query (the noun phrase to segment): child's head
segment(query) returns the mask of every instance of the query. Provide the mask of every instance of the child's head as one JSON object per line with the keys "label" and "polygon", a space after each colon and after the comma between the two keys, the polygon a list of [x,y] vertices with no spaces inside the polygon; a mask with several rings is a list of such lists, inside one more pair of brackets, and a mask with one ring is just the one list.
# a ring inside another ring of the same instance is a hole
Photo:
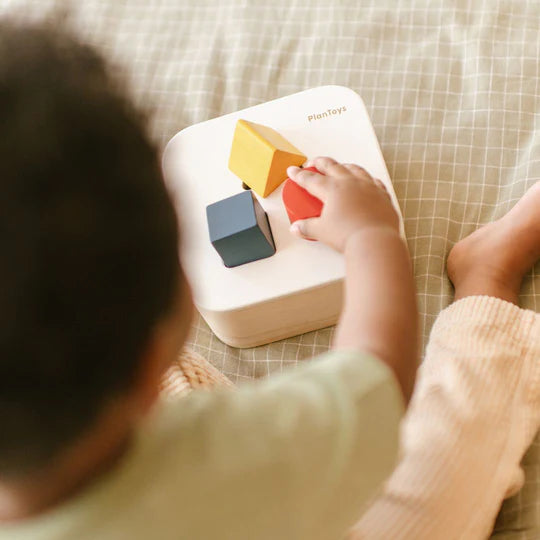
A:
{"label": "child's head", "polygon": [[[157,153],[145,134],[144,121],[112,83],[101,60],[92,50],[69,37],[49,31],[0,23],[0,270],[0,477],[14,477],[47,467],[70,444],[88,431],[107,405],[133,388],[149,356],[170,356],[173,346],[183,339],[183,330],[174,338],[158,330],[162,322],[187,305],[187,289],[183,287],[177,252],[177,220],[161,176]],[[164,343],[155,343],[157,333]]]}

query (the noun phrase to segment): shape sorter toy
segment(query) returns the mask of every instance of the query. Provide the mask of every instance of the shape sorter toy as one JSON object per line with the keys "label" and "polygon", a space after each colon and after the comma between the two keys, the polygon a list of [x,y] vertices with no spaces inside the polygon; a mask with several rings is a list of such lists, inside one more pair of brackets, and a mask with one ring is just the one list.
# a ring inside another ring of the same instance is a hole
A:
{"label": "shape sorter toy", "polygon": [[209,230],[210,241],[221,257],[225,265],[230,268],[271,256],[276,251],[267,215],[253,193],[248,190],[209,205],[206,210]]}
{"label": "shape sorter toy", "polygon": [[266,197],[276,189],[287,177],[286,170],[288,166],[294,165],[299,166],[306,161],[307,157],[281,135],[270,127],[241,119],[239,119],[235,128],[229,163],[229,169],[234,173],[248,186],[262,197]]}
{"label": "shape sorter toy", "polygon": [[234,347],[252,347],[337,323],[342,303],[342,284],[345,271],[343,256],[319,242],[310,242],[293,236],[289,231],[290,221],[281,197],[283,188],[282,184],[266,197],[254,195],[268,216],[276,249],[273,256],[231,268],[227,268],[209,240],[206,207],[216,202],[238,194],[241,190],[239,178],[227,168],[238,119],[269,126],[310,158],[320,155],[330,156],[341,162],[358,163],[385,184],[395,205],[399,209],[390,178],[366,109],[360,96],[348,88],[337,86],[315,88],[191,126],[177,134],[168,144],[163,157],[164,174],[175,203],[182,227],[181,260],[192,287],[196,306],[215,334],[224,342]]}

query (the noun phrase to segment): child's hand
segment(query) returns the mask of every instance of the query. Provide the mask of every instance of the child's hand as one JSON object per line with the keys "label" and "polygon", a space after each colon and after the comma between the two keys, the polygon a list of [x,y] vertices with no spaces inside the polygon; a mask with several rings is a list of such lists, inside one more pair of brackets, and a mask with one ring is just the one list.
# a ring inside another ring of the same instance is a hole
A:
{"label": "child's hand", "polygon": [[321,216],[294,222],[291,228],[296,235],[319,240],[344,253],[346,277],[344,291],[343,308],[334,338],[334,348],[363,351],[372,354],[388,365],[393,371],[401,387],[405,401],[408,402],[413,387],[417,361],[417,327],[418,317],[412,268],[407,248],[399,235],[399,218],[388,193],[380,181],[375,180],[363,169],[357,165],[341,164],[330,158],[320,157],[305,165],[316,167],[321,174],[292,167],[287,171],[291,179],[323,202]]}
{"label": "child's hand", "polygon": [[305,165],[317,167],[321,174],[290,166],[287,171],[290,178],[324,203],[321,217],[297,221],[291,227],[291,231],[301,237],[319,240],[339,251],[343,252],[349,238],[360,230],[376,227],[387,227],[399,232],[399,219],[388,194],[381,181],[373,179],[361,166],[350,164],[341,164],[328,157],[318,157]]}

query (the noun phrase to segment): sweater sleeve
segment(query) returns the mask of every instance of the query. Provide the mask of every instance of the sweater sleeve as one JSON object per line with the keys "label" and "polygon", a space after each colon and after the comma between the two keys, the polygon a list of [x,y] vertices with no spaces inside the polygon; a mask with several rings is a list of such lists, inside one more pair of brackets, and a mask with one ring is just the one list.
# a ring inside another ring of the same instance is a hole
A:
{"label": "sweater sleeve", "polygon": [[351,539],[463,539],[484,538],[489,535],[497,513],[504,498],[519,489],[523,482],[523,474],[519,464],[540,426],[540,316],[498,299],[478,296],[462,299],[443,311],[435,323],[410,407],[402,426],[399,465],[388,481],[382,493],[372,504],[351,532]]}

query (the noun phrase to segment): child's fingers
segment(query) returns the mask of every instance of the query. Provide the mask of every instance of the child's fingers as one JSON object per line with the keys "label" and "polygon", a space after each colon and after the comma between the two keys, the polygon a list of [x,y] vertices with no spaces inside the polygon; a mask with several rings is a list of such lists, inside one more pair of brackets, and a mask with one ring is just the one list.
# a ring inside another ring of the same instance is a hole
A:
{"label": "child's fingers", "polygon": [[332,158],[328,157],[318,157],[312,160],[311,165],[318,169],[322,175],[333,176],[338,178],[346,174],[348,174],[348,170],[341,164]]}
{"label": "child's fingers", "polygon": [[388,193],[387,189],[383,182],[379,179],[374,179],[375,184],[381,189],[387,193]]}
{"label": "child's fingers", "polygon": [[374,179],[374,183],[386,194],[389,199],[391,199],[390,193],[389,193],[387,188],[385,184],[379,179]]}
{"label": "child's fingers", "polygon": [[317,230],[320,218],[307,218],[309,219],[300,220],[296,221],[291,225],[290,230],[294,235],[305,239],[318,240]]}
{"label": "child's fingers", "polygon": [[288,167],[287,172],[288,176],[295,182],[311,194],[324,201],[327,193],[328,179],[324,176],[318,173],[299,168],[300,167]]}
{"label": "child's fingers", "polygon": [[342,165],[356,176],[363,179],[371,181],[380,189],[390,198],[390,195],[386,186],[380,179],[372,177],[364,168],[355,164],[347,163]]}
{"label": "child's fingers", "polygon": [[363,179],[367,179],[372,180],[372,178],[370,174],[362,167],[356,164],[348,163],[342,165],[344,167],[354,175]]}

